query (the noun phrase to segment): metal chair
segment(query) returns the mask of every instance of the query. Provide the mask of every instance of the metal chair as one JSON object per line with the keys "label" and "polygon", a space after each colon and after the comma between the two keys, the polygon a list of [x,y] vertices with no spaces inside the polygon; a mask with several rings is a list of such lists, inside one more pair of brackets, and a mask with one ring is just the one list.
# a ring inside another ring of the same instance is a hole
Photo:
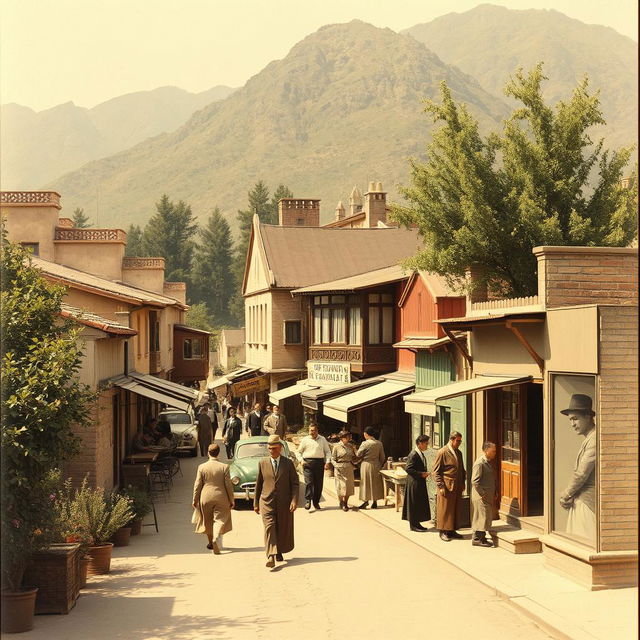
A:
{"label": "metal chair", "polygon": [[153,523],[142,524],[144,526],[155,526],[156,532],[159,532],[158,522],[157,517],[151,484],[150,473],[150,464],[121,464],[121,476],[125,486],[130,485],[142,489],[148,493],[152,508],[153,518]]}

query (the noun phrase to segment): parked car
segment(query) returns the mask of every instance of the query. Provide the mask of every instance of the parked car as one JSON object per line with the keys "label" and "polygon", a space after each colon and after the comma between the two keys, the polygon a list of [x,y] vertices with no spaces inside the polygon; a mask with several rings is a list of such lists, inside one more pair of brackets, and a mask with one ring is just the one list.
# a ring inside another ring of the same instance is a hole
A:
{"label": "parked car", "polygon": [[[259,461],[269,455],[267,444],[268,436],[254,436],[237,441],[234,452],[234,457],[230,464],[231,481],[234,486],[234,500],[253,500],[255,493],[255,489]],[[281,455],[288,457],[297,465],[296,458],[289,448],[287,442],[283,442],[283,449]]]}
{"label": "parked car", "polygon": [[186,452],[194,458],[198,452],[197,426],[195,418],[192,413],[174,409],[166,409],[159,413],[158,420],[165,420],[169,422],[174,439],[177,445],[176,450],[179,452]]}

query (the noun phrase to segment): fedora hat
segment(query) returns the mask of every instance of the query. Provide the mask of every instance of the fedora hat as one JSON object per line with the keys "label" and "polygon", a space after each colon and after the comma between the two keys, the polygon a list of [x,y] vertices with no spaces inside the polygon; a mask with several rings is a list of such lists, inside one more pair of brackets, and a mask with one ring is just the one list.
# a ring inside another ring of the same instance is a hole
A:
{"label": "fedora hat", "polygon": [[268,437],[267,444],[271,445],[274,444],[282,444],[282,443],[279,436],[275,434],[273,434]]}
{"label": "fedora hat", "polygon": [[582,413],[594,416],[595,414],[592,408],[592,398],[583,394],[573,394],[570,399],[569,408],[560,411],[563,415],[567,415],[570,413]]}

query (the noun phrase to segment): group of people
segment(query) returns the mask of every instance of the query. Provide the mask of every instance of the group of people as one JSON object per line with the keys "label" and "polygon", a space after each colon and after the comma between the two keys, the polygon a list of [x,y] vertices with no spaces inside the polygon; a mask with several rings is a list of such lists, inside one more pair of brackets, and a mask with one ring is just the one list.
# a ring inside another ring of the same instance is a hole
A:
{"label": "group of people", "polygon": [[152,452],[167,453],[171,451],[174,447],[173,436],[169,422],[165,420],[158,421],[156,418],[148,417],[142,431],[137,432],[134,436],[132,443],[132,449],[134,453]]}

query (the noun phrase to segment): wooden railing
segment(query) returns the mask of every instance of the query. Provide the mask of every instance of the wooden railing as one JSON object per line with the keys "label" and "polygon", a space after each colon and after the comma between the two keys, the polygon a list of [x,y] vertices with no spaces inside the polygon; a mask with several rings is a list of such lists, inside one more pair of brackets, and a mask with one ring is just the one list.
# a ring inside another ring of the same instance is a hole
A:
{"label": "wooden railing", "polygon": [[471,311],[490,311],[508,308],[523,307],[539,305],[540,303],[539,297],[536,295],[534,296],[506,299],[499,299],[482,302],[471,302]]}

